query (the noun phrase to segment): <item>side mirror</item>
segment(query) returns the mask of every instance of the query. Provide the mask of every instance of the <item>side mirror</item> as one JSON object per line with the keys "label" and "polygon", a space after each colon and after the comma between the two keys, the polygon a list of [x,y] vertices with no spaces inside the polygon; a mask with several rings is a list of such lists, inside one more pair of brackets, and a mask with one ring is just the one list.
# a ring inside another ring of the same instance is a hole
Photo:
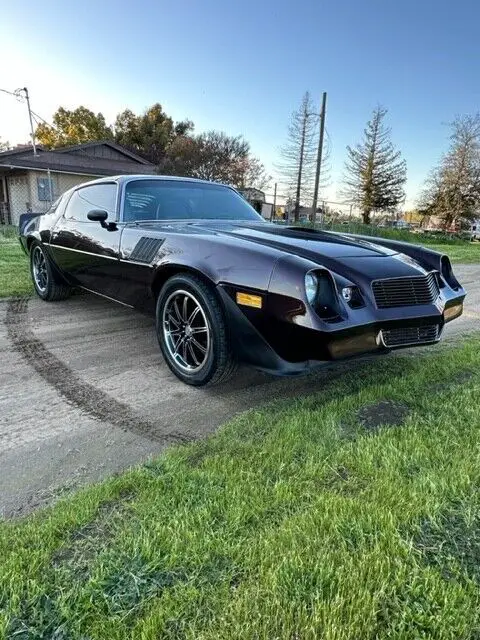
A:
{"label": "side mirror", "polygon": [[107,212],[103,210],[92,210],[87,214],[87,218],[91,221],[103,223],[107,220],[108,216]]}
{"label": "side mirror", "polygon": [[117,226],[115,222],[106,222],[108,217],[108,213],[104,210],[97,209],[99,210],[91,210],[87,215],[88,220],[95,222],[99,222],[101,226],[109,231],[113,231],[117,230]]}

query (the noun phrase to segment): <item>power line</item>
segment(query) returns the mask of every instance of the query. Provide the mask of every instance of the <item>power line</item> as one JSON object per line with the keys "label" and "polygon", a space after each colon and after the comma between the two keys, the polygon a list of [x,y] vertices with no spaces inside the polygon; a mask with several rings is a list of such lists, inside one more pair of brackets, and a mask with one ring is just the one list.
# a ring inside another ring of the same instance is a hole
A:
{"label": "power line", "polygon": [[38,114],[32,110],[31,112],[33,116],[37,123],[38,124],[40,124],[40,122],[56,130],[58,129],[52,124],[47,121]]}
{"label": "power line", "polygon": [[[14,92],[13,92],[0,88],[0,92],[5,93],[14,97],[20,102],[25,102],[25,97],[20,94],[19,91],[23,91],[23,89],[18,89]],[[37,113],[31,109],[32,116],[39,120],[51,128],[56,129],[55,125],[52,124],[46,120],[41,116]]]}
{"label": "power line", "polygon": [[3,89],[0,88],[0,91],[7,94],[11,95],[17,98],[22,97],[17,94],[18,93],[13,92]]}
{"label": "power line", "polygon": [[33,123],[34,119],[37,126],[39,125],[39,121],[56,130],[56,128],[31,109],[29,95],[27,87],[23,87],[15,90],[14,92],[0,88],[1,92],[14,97],[20,102],[26,102],[27,106],[31,133],[31,138],[34,155],[37,155],[37,148],[35,138],[35,133]]}

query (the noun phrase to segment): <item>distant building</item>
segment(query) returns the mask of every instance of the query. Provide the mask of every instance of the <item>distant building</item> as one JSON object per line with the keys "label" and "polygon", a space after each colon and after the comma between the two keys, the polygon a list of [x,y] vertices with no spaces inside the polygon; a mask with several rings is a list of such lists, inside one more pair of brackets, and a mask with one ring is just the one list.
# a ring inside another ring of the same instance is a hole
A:
{"label": "distant building", "polygon": [[36,212],[41,213],[47,211],[54,200],[65,191],[78,184],[98,177],[122,174],[155,174],[155,167],[151,163],[114,142],[106,141],[83,144],[52,150],[46,150],[38,146],[36,156],[31,148],[25,146],[0,153],[0,224],[18,224],[19,216],[26,212]]}
{"label": "distant building", "polygon": [[241,194],[253,207],[258,213],[262,214],[262,208],[266,201],[265,194],[264,192],[258,189],[251,187],[246,187],[238,190]]}
{"label": "distant building", "polygon": [[[313,207],[309,206],[299,205],[299,222],[306,222],[310,221],[311,216]],[[295,216],[295,205],[293,201],[288,201],[285,207],[285,215],[287,220],[293,221]],[[324,210],[320,205],[316,210],[316,220],[320,219],[324,214]]]}

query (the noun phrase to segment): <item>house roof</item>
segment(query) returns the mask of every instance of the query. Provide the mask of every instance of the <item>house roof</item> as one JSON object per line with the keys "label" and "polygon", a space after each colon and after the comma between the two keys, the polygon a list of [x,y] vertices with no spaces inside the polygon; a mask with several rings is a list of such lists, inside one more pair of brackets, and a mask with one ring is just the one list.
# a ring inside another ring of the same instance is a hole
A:
{"label": "house roof", "polygon": [[96,176],[109,176],[119,174],[135,174],[141,172],[145,174],[155,174],[155,166],[146,160],[115,143],[108,141],[100,141],[51,150],[47,150],[42,147],[37,147],[37,155],[34,155],[32,148],[21,148],[0,153],[0,168],[11,169],[30,169],[49,170],[55,172],[72,173]]}
{"label": "house roof", "polygon": [[147,160],[116,143],[108,140],[99,141],[58,148],[54,151],[61,153],[69,153],[77,151],[87,151],[92,148],[100,145],[108,147],[117,151],[126,157],[136,162],[147,165],[151,163]]}

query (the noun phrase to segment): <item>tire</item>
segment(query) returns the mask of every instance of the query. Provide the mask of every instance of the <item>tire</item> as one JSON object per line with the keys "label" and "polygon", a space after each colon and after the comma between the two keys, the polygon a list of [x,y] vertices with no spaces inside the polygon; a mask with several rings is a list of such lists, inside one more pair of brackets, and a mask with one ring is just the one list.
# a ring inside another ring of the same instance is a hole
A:
{"label": "tire", "polygon": [[178,378],[189,385],[200,386],[217,384],[225,381],[232,376],[236,368],[236,362],[233,355],[223,312],[214,290],[194,275],[179,274],[172,277],[165,283],[158,296],[156,308],[156,330],[159,344],[167,365]]}
{"label": "tire", "polygon": [[39,242],[35,242],[31,245],[30,252],[30,271],[34,287],[37,294],[43,301],[59,301],[68,298],[72,292],[72,288],[60,280],[60,277],[56,274],[53,266],[43,246]]}

